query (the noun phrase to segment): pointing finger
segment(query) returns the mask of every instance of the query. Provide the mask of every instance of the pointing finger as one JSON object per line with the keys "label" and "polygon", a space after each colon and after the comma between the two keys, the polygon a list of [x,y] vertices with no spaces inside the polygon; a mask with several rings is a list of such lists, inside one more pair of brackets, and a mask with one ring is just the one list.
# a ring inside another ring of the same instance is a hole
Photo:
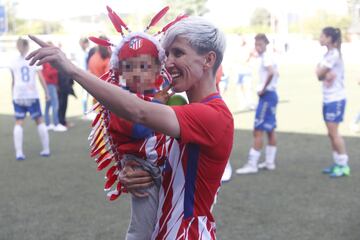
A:
{"label": "pointing finger", "polygon": [[41,47],[49,47],[50,45],[38,38],[32,35],[28,35],[30,39],[34,41],[36,43]]}

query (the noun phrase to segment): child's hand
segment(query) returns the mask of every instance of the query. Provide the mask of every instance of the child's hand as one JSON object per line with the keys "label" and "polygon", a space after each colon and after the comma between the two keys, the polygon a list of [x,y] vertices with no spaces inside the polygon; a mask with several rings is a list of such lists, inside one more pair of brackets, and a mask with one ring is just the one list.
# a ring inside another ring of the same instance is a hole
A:
{"label": "child's hand", "polygon": [[169,93],[167,92],[171,89],[171,85],[168,86],[161,90],[156,93],[155,92],[154,99],[161,103],[166,104],[171,96],[175,94],[175,92]]}

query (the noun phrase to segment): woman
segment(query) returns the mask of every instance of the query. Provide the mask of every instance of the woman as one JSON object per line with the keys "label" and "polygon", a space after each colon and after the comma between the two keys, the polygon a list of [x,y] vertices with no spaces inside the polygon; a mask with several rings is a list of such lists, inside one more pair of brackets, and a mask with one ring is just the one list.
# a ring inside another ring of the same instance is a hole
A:
{"label": "woman", "polygon": [[350,169],[348,163],[348,156],[345,147],[344,141],[338,130],[340,124],[343,120],[346,102],[346,98],[344,84],[344,66],[341,54],[341,33],[340,29],[332,27],[327,27],[322,30],[320,41],[321,46],[326,46],[327,50],[321,61],[317,66],[316,73],[318,80],[323,82],[323,116],[327,129],[333,153],[334,164],[329,167],[324,169],[323,173],[327,174],[331,177],[350,176]]}
{"label": "woman", "polygon": [[[273,56],[267,49],[269,41],[265,34],[260,33],[255,36],[255,49],[260,59],[259,74],[260,80],[258,86],[258,90],[259,102],[256,110],[253,134],[254,139],[252,147],[249,152],[247,163],[242,167],[236,170],[236,174],[250,174],[257,173],[259,169],[275,170],[276,166],[275,161],[277,149],[276,145],[277,145],[275,130],[277,126],[276,115],[276,110],[278,102],[277,87],[279,77],[278,68]],[[265,151],[265,161],[259,163],[263,146],[263,139],[265,134],[267,135],[268,141]]]}
{"label": "woman", "polygon": [[[222,61],[225,45],[225,37],[218,29],[204,19],[196,17],[189,17],[178,22],[169,28],[165,34],[163,44],[167,57],[165,65],[173,79],[172,86],[175,92],[185,91],[189,100],[189,104],[181,106],[169,106],[144,101],[119,88],[116,88],[92,75],[81,70],[72,64],[58,48],[52,47],[35,37],[30,38],[43,47],[33,52],[27,57],[31,64],[42,64],[48,61],[67,72],[103,105],[119,116],[133,122],[142,124],[156,131],[171,137],[168,152],[168,157],[163,170],[157,223],[151,239],[215,239],[215,221],[211,211],[221,183],[221,179],[232,148],[234,128],[232,115],[226,105],[217,92],[215,82],[215,74]],[[130,192],[151,185],[152,181],[148,173],[140,170],[134,171],[129,169],[129,173],[125,173],[123,182]]]}

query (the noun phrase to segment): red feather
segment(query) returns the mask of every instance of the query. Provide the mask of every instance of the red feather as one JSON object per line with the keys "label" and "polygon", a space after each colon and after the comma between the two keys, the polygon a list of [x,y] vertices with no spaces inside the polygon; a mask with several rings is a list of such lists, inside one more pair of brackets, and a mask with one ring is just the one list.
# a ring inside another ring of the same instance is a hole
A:
{"label": "red feather", "polygon": [[109,12],[108,15],[113,25],[117,31],[118,32],[122,35],[124,35],[124,33],[123,33],[121,25],[118,23],[114,17],[113,13]]}
{"label": "red feather", "polygon": [[100,106],[102,105],[98,102],[92,106],[90,111],[89,112],[95,111],[95,110],[99,108],[99,106]]}
{"label": "red feather", "polygon": [[167,6],[165,7],[156,14],[152,19],[150,23],[147,27],[146,29],[148,29],[156,24],[166,13],[169,9],[169,7]]}
{"label": "red feather", "polygon": [[166,32],[166,30],[167,30],[173,25],[179,21],[189,16],[186,15],[180,15],[178,16],[171,22],[167,24],[166,25],[159,33]]}
{"label": "red feather", "polygon": [[99,165],[101,161],[106,161],[104,160],[110,159],[114,156],[112,155],[108,152],[107,151],[101,155],[97,158],[95,162]]}
{"label": "red feather", "polygon": [[[92,140],[91,141],[90,146],[92,149],[97,148],[99,142],[101,142],[100,140],[98,143],[99,136],[100,138],[101,133],[103,133],[103,131],[102,131],[104,127],[102,126],[97,130],[96,131]],[[92,146],[95,145],[95,147]]]}
{"label": "red feather", "polygon": [[117,166],[115,165],[111,167],[110,167],[107,172],[106,175],[107,178],[111,178],[111,176],[113,176],[117,169]]}
{"label": "red feather", "polygon": [[114,176],[110,176],[112,177],[108,179],[105,184],[104,187],[105,190],[109,190],[113,185],[117,179],[119,177],[116,175],[112,175]]}
{"label": "red feather", "polygon": [[103,46],[113,46],[113,44],[106,40],[92,36],[91,35],[88,39],[97,44]]}
{"label": "red feather", "polygon": [[102,112],[99,112],[95,118],[92,123],[92,127],[94,127],[97,123],[102,115]]}
{"label": "red feather", "polygon": [[109,77],[111,72],[109,71],[108,71],[99,77],[101,78],[99,79],[103,80],[107,80]]}
{"label": "red feather", "polygon": [[90,156],[93,157],[97,155],[105,148],[106,144],[103,144],[103,145],[95,150],[94,148],[94,151],[92,151]]}
{"label": "red feather", "polygon": [[109,198],[110,201],[113,201],[117,199],[121,194],[121,192],[117,192],[116,194],[111,194]]}
{"label": "red feather", "polygon": [[106,159],[105,160],[100,162],[98,165],[98,166],[97,170],[100,171],[106,167],[111,163],[112,159],[112,157],[110,157]]}
{"label": "red feather", "polygon": [[124,188],[122,187],[122,183],[119,181],[117,184],[117,189],[116,187],[117,191],[121,192]]}
{"label": "red feather", "polygon": [[123,33],[121,27],[124,27],[128,32],[129,30],[129,29],[123,20],[108,6],[107,5],[108,15],[109,17],[117,31],[123,35]]}
{"label": "red feather", "polygon": [[159,34],[168,30],[168,28],[169,28],[176,23],[181,20],[187,17],[188,17],[188,16],[184,14],[185,15],[180,15],[178,16],[172,21],[163,27],[162,30],[157,33],[158,34]]}
{"label": "red feather", "polygon": [[[97,149],[99,148],[100,144],[106,144],[107,142],[104,143],[104,138],[100,139],[102,140],[96,141],[98,140],[94,141],[95,146],[91,148],[91,152],[93,152]],[[99,139],[99,135],[98,134],[97,139]]]}

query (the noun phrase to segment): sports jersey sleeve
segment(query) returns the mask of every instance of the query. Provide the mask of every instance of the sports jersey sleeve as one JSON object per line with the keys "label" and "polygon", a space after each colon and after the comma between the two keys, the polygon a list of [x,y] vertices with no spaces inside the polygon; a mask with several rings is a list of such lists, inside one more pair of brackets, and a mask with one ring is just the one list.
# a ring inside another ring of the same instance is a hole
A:
{"label": "sports jersey sleeve", "polygon": [[336,49],[334,49],[334,50],[328,53],[321,62],[320,64],[325,67],[329,68],[329,69],[333,68],[333,67],[339,59],[340,57],[339,51]]}
{"label": "sports jersey sleeve", "polygon": [[193,143],[208,146],[213,146],[217,144],[220,139],[222,139],[226,129],[229,125],[228,117],[220,108],[216,108],[212,105],[201,103],[195,103],[181,106],[172,106],[175,112],[180,126],[180,141],[183,143]]}

